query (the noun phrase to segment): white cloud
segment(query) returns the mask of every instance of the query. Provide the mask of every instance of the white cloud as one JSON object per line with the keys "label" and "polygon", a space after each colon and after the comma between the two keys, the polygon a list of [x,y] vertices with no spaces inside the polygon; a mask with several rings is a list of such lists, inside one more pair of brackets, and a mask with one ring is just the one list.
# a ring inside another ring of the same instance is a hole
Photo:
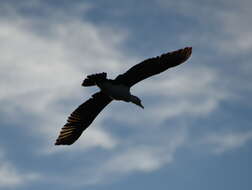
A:
{"label": "white cloud", "polygon": [[[89,93],[82,94],[80,84],[84,75],[96,72],[108,71],[109,75],[115,76],[129,67],[134,65],[136,58],[132,57],[125,57],[118,47],[123,43],[126,33],[120,33],[104,27],[99,27],[87,21],[71,17],[55,23],[52,21],[48,23],[48,30],[42,35],[33,30],[32,26],[35,21],[24,17],[17,17],[11,19],[9,18],[0,20],[0,40],[1,38],[0,50],[5,53],[1,58],[1,89],[3,89],[0,98],[3,102],[9,102],[1,109],[8,114],[17,114],[17,107],[23,111],[34,114],[41,119],[39,130],[44,131],[49,138],[54,138],[53,134],[57,133],[59,127],[64,123],[68,109],[60,110],[55,108],[54,104],[61,100],[75,100],[80,97],[88,97]],[[218,72],[205,67],[175,72],[173,71],[168,75],[164,74],[137,87],[132,89],[132,93],[143,95],[168,97],[165,102],[155,101],[149,106],[153,109],[145,109],[145,113],[149,112],[147,117],[151,120],[156,117],[160,121],[165,118],[177,116],[186,113],[190,115],[207,114],[214,110],[218,105],[219,101],[226,98],[226,92],[222,91],[215,83],[218,79]],[[107,117],[111,117],[120,118],[120,120],[125,121],[123,110],[112,114],[107,114]],[[66,18],[65,14],[59,12],[63,18]],[[129,117],[134,121],[134,117]],[[99,145],[103,146],[102,141]],[[123,66],[121,63],[123,59]]]}
{"label": "white cloud", "polygon": [[236,55],[243,53],[249,53],[252,48],[252,39],[251,35],[252,27],[248,18],[251,18],[252,14],[250,9],[251,5],[251,1],[246,0],[238,1],[232,0],[228,1],[224,0],[218,0],[206,1],[202,4],[200,0],[194,0],[188,1],[184,0],[172,1],[159,0],[157,1],[161,8],[166,10],[173,11],[193,20],[202,27],[198,27],[199,31],[191,33],[190,28],[187,33],[181,36],[182,41],[191,41],[192,43],[197,45],[200,44],[204,47],[210,46],[215,49],[217,49],[223,53],[227,53],[231,54]]}
{"label": "white cloud", "polygon": [[113,136],[108,133],[107,133],[102,129],[97,127],[97,126],[94,128],[90,128],[89,133],[85,138],[81,138],[79,143],[77,144],[80,144],[80,148],[84,148],[88,146],[92,147],[99,146],[103,148],[109,149],[113,148],[118,144],[117,140]]}
{"label": "white cloud", "polygon": [[[65,22],[49,23],[48,31],[43,35],[37,33],[31,28],[26,26],[32,26],[33,20],[22,17],[18,17],[18,19],[2,19],[0,23],[1,28],[0,37],[2,42],[0,45],[0,50],[6,52],[1,58],[1,76],[3,76],[0,83],[3,91],[0,96],[1,101],[9,103],[3,105],[2,109],[6,113],[12,115],[19,115],[18,110],[34,114],[40,119],[40,123],[36,123],[36,128],[29,127],[35,123],[27,123],[30,130],[45,138],[46,142],[46,147],[50,147],[57,135],[60,128],[64,123],[69,111],[71,112],[74,107],[70,109],[56,109],[55,104],[60,100],[77,100],[80,96],[88,97],[89,93],[82,94],[80,85],[81,81],[85,74],[104,71],[108,71],[110,76],[122,72],[135,63],[136,58],[132,57],[125,57],[118,48],[123,41],[125,37],[124,33],[118,33],[110,29],[98,27],[86,21],[82,21],[76,18],[73,20],[69,19]],[[115,106],[111,113],[105,113],[107,118],[118,119],[123,122],[135,122],[135,125],[140,125],[144,122],[154,126],[165,119],[181,115],[185,113],[189,115],[198,115],[210,113],[218,106],[219,101],[226,97],[226,93],[216,89],[215,82],[217,80],[217,72],[208,68],[203,67],[181,72],[177,71],[170,72],[167,79],[165,74],[159,76],[153,80],[149,80],[133,89],[132,93],[151,96],[162,96],[167,98],[165,102],[153,101],[145,110],[145,114],[140,117],[131,117],[126,120],[125,115],[135,114],[135,112],[127,113],[123,113],[128,109],[121,109],[120,106]],[[102,126],[102,119],[97,118],[94,123],[96,129],[89,129],[88,134],[85,134],[85,138],[81,139],[73,149],[99,147],[110,149],[116,146],[119,142],[113,135],[97,126]],[[48,148],[48,151],[57,150],[55,148]],[[121,60],[124,60],[124,65],[121,64]],[[119,107],[120,112],[116,111]]]}
{"label": "white cloud", "polygon": [[79,140],[72,145],[70,146],[53,146],[51,141],[42,152],[44,154],[50,154],[60,152],[83,151],[91,149],[97,147],[108,150],[116,148],[119,145],[120,141],[114,136],[100,127],[99,125],[95,124],[95,126],[87,129]]}
{"label": "white cloud", "polygon": [[217,154],[220,154],[225,152],[240,148],[250,141],[252,140],[252,131],[247,131],[249,132],[233,132],[223,133],[219,134],[215,133],[207,135],[208,136],[204,138],[203,143],[208,144],[213,146],[213,152]]}
{"label": "white cloud", "polygon": [[[23,123],[27,125],[26,130],[40,137],[45,147],[44,152],[49,153],[69,151],[84,150],[99,147],[111,151],[111,157],[104,161],[102,166],[94,166],[93,174],[90,178],[91,183],[103,181],[110,175],[127,175],[134,172],[148,172],[156,170],[172,162],[176,151],[185,144],[185,133],[180,133],[169,138],[163,137],[151,144],[154,133],[159,137],[163,134],[170,133],[171,128],[165,130],[162,124],[165,120],[175,117],[187,117],[196,118],[211,113],[217,109],[221,101],[230,98],[230,93],[217,82],[222,78],[217,71],[206,66],[195,67],[190,60],[187,64],[192,64],[191,68],[183,69],[184,65],[151,79],[133,88],[132,93],[141,96],[145,105],[145,111],[141,110],[134,106],[124,103],[113,104],[110,112],[106,111],[94,121],[93,126],[73,145],[69,147],[57,147],[53,146],[54,141],[67,116],[76,107],[67,105],[63,106],[66,102],[80,102],[86,100],[90,93],[89,89],[82,90],[80,85],[84,75],[97,72],[107,71],[109,75],[115,77],[117,73],[123,72],[136,63],[137,58],[130,56],[126,57],[120,49],[127,35],[126,32],[100,27],[89,22],[75,17],[65,19],[66,15],[58,12],[64,19],[56,22],[49,19],[49,23],[44,23],[44,33],[39,33],[33,28],[34,20],[17,16],[0,20],[0,51],[5,52],[0,58],[0,83],[1,87],[0,100],[5,103],[1,106],[1,110],[13,118],[12,122]],[[102,127],[106,118],[117,122],[130,123],[131,129],[140,127],[145,128],[141,133],[142,144],[139,145],[139,135],[123,138]],[[32,175],[28,174],[24,178],[20,178],[17,171],[12,169],[8,164],[0,168],[3,176],[13,179],[12,183],[17,184],[32,178]],[[215,143],[226,149],[235,146],[227,140],[223,142],[216,140],[209,140],[209,143]],[[28,121],[22,121],[19,116],[21,111],[36,117]],[[153,97],[154,101],[144,101],[149,98]],[[158,130],[162,127],[162,133]],[[176,130],[180,128],[176,125]]]}
{"label": "white cloud", "polygon": [[182,145],[183,145],[185,138],[184,134],[178,134],[178,135],[168,142],[167,143],[165,148],[163,144],[159,144],[156,146],[145,146],[147,145],[141,146],[133,146],[121,152],[106,163],[105,162],[104,169],[108,172],[130,173],[136,171],[148,172],[151,171],[156,170],[163,166],[164,165],[172,162],[174,157],[175,151]]}
{"label": "white cloud", "polygon": [[[1,110],[7,115],[12,116],[14,122],[20,123],[20,111],[36,116],[41,121],[38,123],[27,121],[22,121],[29,129],[50,141],[50,145],[54,144],[51,140],[55,138],[66,119],[66,111],[73,111],[69,109],[56,109],[55,104],[61,100],[75,100],[81,97],[89,97],[90,90],[86,89],[82,91],[80,84],[85,75],[96,72],[108,71],[115,74],[119,69],[119,62],[124,59],[127,64],[127,59],[119,52],[118,45],[125,35],[104,27],[98,27],[86,21],[82,21],[76,18],[65,21],[67,22],[48,23],[48,28],[44,34],[40,34],[31,27],[37,21],[16,15],[13,17],[8,17],[0,19],[0,38],[1,42],[0,47],[0,51],[5,53],[0,57],[1,90],[0,99],[2,103]],[[112,148],[116,143],[112,136],[106,132],[98,128],[91,130],[87,138],[93,141],[84,140],[80,142],[84,143],[86,147],[90,147],[99,146],[103,148]],[[83,99],[78,101],[82,103]],[[32,127],[36,124],[36,128]]]}
{"label": "white cloud", "polygon": [[122,176],[137,172],[151,172],[159,169],[164,166],[173,162],[177,150],[186,143],[187,134],[187,130],[183,127],[175,131],[163,136],[158,136],[158,139],[153,140],[150,136],[148,142],[140,144],[136,141],[138,140],[131,137],[127,140],[129,144],[127,146],[127,142],[125,142],[126,146],[123,146],[112,155],[111,158],[107,159],[94,170],[91,176],[89,172],[89,174],[86,178],[85,184],[92,184],[109,183],[121,177]]}
{"label": "white cloud", "polygon": [[[199,66],[195,67],[189,59],[188,65],[192,64],[190,68],[183,69],[183,65],[175,70],[173,69],[151,79],[148,79],[135,87],[131,90],[131,94],[135,94],[141,98],[142,102],[145,106],[144,113],[141,109],[129,110],[131,105],[128,105],[126,109],[124,104],[113,105],[118,107],[122,111],[113,113],[112,119],[128,123],[133,126],[140,126],[144,127],[149,126],[158,126],[166,119],[170,119],[176,117],[184,118],[189,117],[193,118],[196,117],[204,116],[215,111],[223,100],[229,99],[232,95],[227,88],[223,88],[222,83],[219,83],[221,77],[217,71],[206,66]],[[153,98],[152,101],[148,101],[148,98]],[[137,113],[140,117],[134,117]]]}
{"label": "white cloud", "polygon": [[0,149],[0,188],[6,188],[8,187],[13,188],[18,186],[27,184],[30,182],[35,181],[41,178],[41,177],[39,174],[35,173],[26,173],[18,171],[14,165],[5,159],[4,151]]}
{"label": "white cloud", "polygon": [[252,17],[251,11],[246,8],[249,7],[245,4],[243,4],[243,6],[238,8],[238,9],[231,11],[224,11],[220,13],[219,12],[219,16],[223,32],[224,34],[225,32],[225,38],[221,39],[220,40],[220,48],[225,52],[231,53],[237,55],[237,54],[246,53],[250,52],[252,48],[252,27],[250,24],[250,19],[246,19]]}

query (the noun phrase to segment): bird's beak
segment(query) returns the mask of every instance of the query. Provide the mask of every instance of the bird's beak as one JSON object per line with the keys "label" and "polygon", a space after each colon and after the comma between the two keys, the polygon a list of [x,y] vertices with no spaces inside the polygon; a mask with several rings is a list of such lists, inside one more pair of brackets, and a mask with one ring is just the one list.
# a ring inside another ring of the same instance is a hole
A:
{"label": "bird's beak", "polygon": [[144,107],[140,102],[139,106],[143,109],[144,109]]}

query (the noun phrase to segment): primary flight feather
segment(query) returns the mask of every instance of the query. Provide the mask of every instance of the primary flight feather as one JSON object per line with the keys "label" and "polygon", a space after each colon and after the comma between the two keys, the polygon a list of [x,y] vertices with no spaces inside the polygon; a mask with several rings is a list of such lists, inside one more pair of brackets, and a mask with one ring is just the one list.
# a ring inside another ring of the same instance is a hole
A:
{"label": "primary flight feather", "polygon": [[91,124],[96,117],[102,110],[107,105],[113,100],[121,100],[127,102],[131,102],[143,108],[141,101],[138,97],[131,94],[130,89],[133,85],[147,78],[160,73],[168,69],[168,68],[176,66],[186,61],[190,56],[192,52],[192,47],[185,47],[187,48],[180,49],[176,51],[170,52],[157,57],[148,59],[136,65],[131,68],[126,72],[122,74],[117,76],[114,80],[107,79],[107,73],[102,73],[90,75],[83,81],[82,86],[86,87],[95,85],[99,87],[101,91],[92,95],[92,97],[82,104],[68,117],[67,122],[61,130],[59,136],[56,141],[54,145],[70,145],[74,143],[80,136],[85,129]]}

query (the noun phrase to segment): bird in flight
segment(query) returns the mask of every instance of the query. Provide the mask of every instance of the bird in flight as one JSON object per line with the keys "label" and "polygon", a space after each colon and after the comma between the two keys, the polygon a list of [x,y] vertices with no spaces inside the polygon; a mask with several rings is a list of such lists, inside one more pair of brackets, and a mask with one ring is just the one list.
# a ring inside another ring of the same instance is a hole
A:
{"label": "bird in flight", "polygon": [[87,87],[95,85],[99,87],[100,91],[92,95],[92,97],[82,104],[75,110],[71,114],[68,118],[66,123],[61,130],[59,135],[54,145],[70,145],[74,143],[81,135],[84,130],[91,124],[96,117],[111,101],[115,100],[119,100],[133,103],[142,108],[144,108],[141,101],[138,97],[131,94],[130,88],[137,83],[147,78],[160,73],[170,68],[178,65],[186,61],[190,56],[192,52],[192,47],[185,47],[185,48],[163,54],[160,56],[148,59],[136,65],[131,68],[126,72],[117,76],[114,80],[108,79],[106,73],[101,73],[90,75],[83,81],[82,86]]}

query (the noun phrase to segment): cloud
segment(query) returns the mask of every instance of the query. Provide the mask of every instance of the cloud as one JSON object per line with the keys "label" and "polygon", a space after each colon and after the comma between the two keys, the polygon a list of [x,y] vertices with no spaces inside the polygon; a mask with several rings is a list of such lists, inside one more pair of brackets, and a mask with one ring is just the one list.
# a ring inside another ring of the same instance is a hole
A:
{"label": "cloud", "polygon": [[246,0],[239,1],[227,1],[223,0],[205,1],[203,5],[200,0],[196,0],[188,1],[184,0],[180,0],[175,2],[170,1],[158,0],[158,5],[159,3],[161,9],[172,11],[180,14],[188,19],[192,19],[197,25],[198,31],[193,30],[190,28],[188,28],[187,33],[182,35],[181,38],[182,41],[191,41],[194,45],[215,49],[223,53],[227,53],[233,55],[237,55],[241,53],[249,53],[252,48],[252,43],[251,32],[252,30],[249,19],[252,15],[250,9],[247,7],[251,7],[251,2]]}
{"label": "cloud", "polygon": [[[227,88],[223,88],[223,84],[219,82],[221,77],[217,70],[211,68],[206,66],[195,66],[196,63],[189,60],[186,64],[191,66],[183,69],[184,64],[177,69],[173,69],[151,79],[148,79],[135,87],[131,90],[131,94],[135,94],[141,97],[142,101],[145,106],[144,114],[138,110],[134,111],[130,111],[127,109],[121,109],[122,104],[115,105],[122,111],[113,113],[113,119],[120,121],[129,123],[133,126],[154,126],[161,125],[166,119],[181,118],[186,118],[190,117],[192,119],[207,115],[217,110],[220,103],[225,100],[232,98],[232,93]],[[138,118],[133,116],[137,114],[141,114]]]}
{"label": "cloud", "polygon": [[73,145],[69,147],[70,146],[62,146],[56,147],[51,145],[46,146],[42,152],[44,154],[51,154],[63,152],[82,151],[83,153],[83,151],[98,147],[104,149],[108,150],[116,148],[119,144],[120,142],[117,137],[114,136],[100,127],[100,125],[96,123],[95,127],[93,127],[87,130],[77,142]]}
{"label": "cloud", "polygon": [[108,171],[106,172],[123,173],[129,173],[137,171],[144,172],[148,172],[153,171],[158,169],[164,165],[172,162],[174,157],[175,151],[182,145],[183,145],[185,138],[184,134],[179,134],[167,143],[165,148],[164,149],[163,144],[159,144],[156,146],[145,146],[147,145],[141,146],[129,147],[128,149],[124,150],[118,154],[110,160],[106,162],[103,169]]}
{"label": "cloud", "polygon": [[[186,142],[187,134],[187,129],[181,126],[178,126],[179,130],[175,130],[173,131],[168,129],[170,133],[162,136],[159,133],[156,137],[154,134],[152,137],[148,136],[149,139],[145,139],[144,137],[138,136],[138,140],[135,138],[130,137],[126,139],[125,144],[118,149],[114,151],[109,159],[105,160],[94,169],[86,178],[85,183],[86,185],[110,183],[123,177],[129,175],[133,173],[139,173],[152,172],[161,168],[168,164],[171,164],[174,160],[175,155],[178,149],[183,146]],[[138,141],[142,138],[142,140]]]}
{"label": "cloud", "polygon": [[[131,105],[124,103],[113,104],[113,107],[95,120],[93,128],[88,129],[85,134],[85,138],[82,138],[71,147],[54,147],[53,143],[68,114],[80,103],[79,97],[88,97],[91,92],[87,88],[84,92],[80,90],[80,85],[83,75],[102,71],[107,71],[115,76],[123,70],[128,68],[136,63],[137,58],[124,55],[118,46],[123,43],[125,36],[110,29],[102,28],[94,25],[89,22],[76,19],[57,23],[49,23],[48,31],[41,35],[28,26],[33,24],[33,21],[20,16],[18,24],[15,19],[1,21],[0,25],[5,29],[0,32],[0,36],[3,42],[0,46],[0,50],[6,52],[1,58],[1,76],[4,76],[0,83],[6,91],[0,96],[2,101],[7,103],[2,105],[2,110],[8,115],[15,115],[16,122],[26,126],[26,130],[39,137],[44,147],[43,152],[48,153],[72,151],[86,150],[98,147],[108,150],[112,149],[116,152],[105,162],[105,166],[95,168],[93,172],[100,171],[97,179],[91,178],[95,180],[106,177],[108,173],[126,175],[136,171],[146,172],[156,170],[173,161],[175,152],[183,145],[183,139],[169,149],[166,145],[173,142],[156,142],[156,146],[146,145],[152,135],[151,130],[155,130],[155,125],[159,129],[167,118],[181,117],[185,114],[192,117],[212,113],[218,106],[219,102],[228,96],[215,84],[219,74],[214,70],[206,67],[201,67],[180,71],[173,70],[168,78],[159,76],[131,89],[133,94],[139,94],[143,99],[153,97],[163,98],[162,102],[154,98],[146,107],[144,114]],[[122,140],[121,135],[115,134],[111,128],[103,126],[106,120],[110,120],[122,123],[132,123],[128,126],[151,128],[142,132],[142,136],[133,136]],[[32,121],[20,120],[20,110],[33,117]],[[143,146],[136,146],[139,138],[142,138]],[[123,66],[119,63],[124,60]],[[126,141],[133,142],[128,145]],[[139,113],[139,117],[134,116]],[[71,104],[64,103],[71,102]]]}
{"label": "cloud", "polygon": [[207,135],[203,141],[204,144],[207,144],[213,147],[213,153],[217,154],[221,154],[225,152],[234,150],[240,148],[245,145],[250,141],[252,140],[252,131],[247,131],[249,132],[237,132],[219,133],[221,134],[214,133]]}
{"label": "cloud", "polygon": [[[67,116],[75,107],[64,105],[64,101],[75,101],[80,103],[84,100],[76,100],[83,96],[89,97],[91,91],[87,89],[83,92],[80,86],[81,82],[85,75],[96,72],[109,71],[112,73],[119,71],[119,67],[118,63],[123,59],[127,64],[127,59],[121,54],[117,46],[124,37],[124,33],[118,33],[110,28],[98,27],[85,20],[83,21],[78,18],[54,21],[54,19],[49,19],[46,28],[42,34],[32,27],[36,24],[46,25],[43,21],[38,20],[15,14],[1,19],[0,24],[1,29],[0,34],[1,43],[0,46],[0,51],[5,52],[0,59],[1,63],[0,67],[1,79],[0,85],[3,90],[0,96],[1,103],[1,112],[9,116],[15,116],[10,122],[25,125],[27,129],[49,141],[53,144],[52,139],[54,139],[60,128],[64,123]],[[86,138],[93,141],[80,141],[86,147],[92,147],[99,146],[105,148],[110,148],[115,145],[113,137],[103,130],[97,128],[90,131],[90,133]],[[32,122],[23,120],[21,114],[25,113],[31,117],[36,118]],[[62,14],[62,18],[67,17],[59,10],[58,15]],[[33,128],[34,124],[38,127]]]}
{"label": "cloud", "polygon": [[[187,63],[158,76],[147,80],[136,86],[132,89],[132,93],[141,97],[145,106],[144,112],[133,105],[120,102],[111,105],[109,109],[101,113],[92,125],[78,141],[70,147],[56,147],[52,145],[69,113],[93,93],[94,89],[81,89],[80,85],[83,78],[87,74],[106,71],[111,78],[126,70],[143,59],[131,55],[123,49],[128,33],[126,29],[118,29],[96,25],[87,20],[85,16],[79,17],[71,11],[70,16],[63,11],[57,10],[47,10],[49,16],[43,19],[29,18],[23,15],[16,13],[10,17],[0,19],[0,51],[5,52],[0,58],[0,84],[3,91],[0,95],[1,105],[1,112],[11,118],[8,122],[16,124],[32,135],[38,137],[45,157],[56,156],[65,157],[70,151],[74,151],[73,160],[81,156],[86,157],[87,151],[97,148],[104,149],[109,152],[107,157],[96,158],[92,160],[103,159],[100,163],[94,161],[90,165],[87,161],[75,170],[71,168],[71,172],[66,173],[59,170],[58,175],[64,174],[59,182],[71,180],[77,183],[95,184],[109,181],[108,177],[117,178],[137,172],[152,172],[173,162],[177,151],[188,143],[187,131],[190,125],[187,119],[194,120],[217,111],[222,101],[229,100],[235,92],[227,88],[220,82],[224,77],[216,69],[206,64],[201,64],[198,58],[193,56]],[[251,138],[240,135],[209,136],[206,143],[215,146],[215,152],[224,152],[243,145]],[[24,183],[36,177],[29,173],[21,178],[18,171],[12,168],[11,164],[5,161],[1,171],[2,179],[8,178],[13,179],[12,184]],[[88,172],[87,176],[88,182],[74,179],[72,174],[81,174],[82,166]],[[188,3],[181,8],[191,8],[193,4]],[[174,121],[175,125],[167,125],[167,120]],[[181,127],[178,122],[184,123]],[[23,119],[23,113],[27,116]],[[35,151],[42,149],[37,147]],[[81,11],[77,11],[79,15]],[[125,132],[117,132],[121,130]]]}
{"label": "cloud", "polygon": [[5,188],[10,187],[8,188],[13,188],[21,185],[25,185],[29,183],[30,182],[39,180],[41,177],[39,174],[30,172],[21,172],[17,170],[17,168],[10,162],[6,160],[4,152],[1,148],[0,150],[0,187]]}
{"label": "cloud", "polygon": [[238,11],[229,11],[223,12],[220,14],[220,18],[222,23],[223,31],[226,35],[226,38],[223,39],[220,48],[225,52],[235,54],[245,53],[249,53],[251,51],[252,47],[252,28],[247,18],[251,17],[252,15],[250,11],[246,9],[244,10],[245,7],[243,7]]}

